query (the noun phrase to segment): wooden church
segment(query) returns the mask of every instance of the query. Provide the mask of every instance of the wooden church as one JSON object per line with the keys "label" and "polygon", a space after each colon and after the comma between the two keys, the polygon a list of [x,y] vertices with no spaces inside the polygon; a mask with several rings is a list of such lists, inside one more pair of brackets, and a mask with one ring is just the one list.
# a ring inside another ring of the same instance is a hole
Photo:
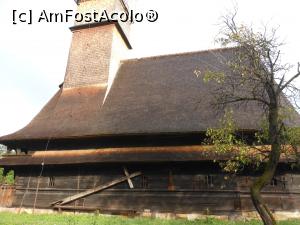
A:
{"label": "wooden church", "polygon": [[[6,169],[14,169],[16,189],[12,207],[44,208],[64,210],[97,210],[101,212],[130,212],[213,213],[223,213],[250,211],[254,209],[249,195],[249,186],[258,173],[249,170],[235,176],[224,173],[213,160],[227,160],[231,156],[221,156],[215,154],[202,144],[207,128],[216,127],[224,112],[213,108],[211,103],[215,97],[209,94],[212,84],[205,83],[194,75],[193,71],[197,69],[201,71],[210,70],[226,71],[226,67],[220,62],[219,57],[230,59],[233,49],[220,49],[126,60],[122,60],[122,54],[132,48],[128,37],[130,24],[110,21],[95,23],[76,23],[71,29],[73,36],[64,81],[55,95],[26,127],[12,134],[0,138],[0,143],[11,149],[20,149],[17,155],[0,158],[0,166]],[[272,183],[263,191],[263,195],[273,210],[286,211],[294,211],[300,208],[300,171],[291,169],[285,160],[281,160],[277,174]],[[259,128],[262,111],[256,104],[234,110],[234,118],[240,132],[251,138]],[[83,12],[101,9],[129,11],[122,0],[78,0],[78,11]]]}

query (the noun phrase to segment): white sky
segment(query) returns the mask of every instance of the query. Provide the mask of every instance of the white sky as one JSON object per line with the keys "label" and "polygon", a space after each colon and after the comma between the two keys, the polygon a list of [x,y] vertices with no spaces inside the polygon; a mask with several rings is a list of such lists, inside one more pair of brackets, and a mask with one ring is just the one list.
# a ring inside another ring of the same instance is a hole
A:
{"label": "white sky", "polygon": [[[0,112],[0,136],[15,131],[26,125],[41,109],[57,90],[64,77],[71,37],[71,33],[68,28],[74,23],[33,23],[33,25],[12,25],[12,10],[33,10],[33,14],[38,14],[43,10],[55,12],[62,12],[67,9],[75,9],[76,5],[73,0],[0,0],[0,101],[1,105]],[[239,9],[238,19],[248,24],[253,24],[257,25],[266,24],[273,27],[279,26],[279,34],[286,44],[283,50],[285,60],[295,65],[300,59],[300,22],[299,17],[300,1],[294,0],[263,0],[254,0],[250,1],[242,0],[234,2],[230,0],[212,0],[208,1],[200,0],[136,0],[135,10],[139,11],[156,10],[159,15],[158,21],[154,23],[143,22],[132,24],[131,39],[133,48],[127,57],[138,57],[179,52],[194,51],[217,47],[213,41],[218,31],[218,25],[220,17],[237,4]]]}

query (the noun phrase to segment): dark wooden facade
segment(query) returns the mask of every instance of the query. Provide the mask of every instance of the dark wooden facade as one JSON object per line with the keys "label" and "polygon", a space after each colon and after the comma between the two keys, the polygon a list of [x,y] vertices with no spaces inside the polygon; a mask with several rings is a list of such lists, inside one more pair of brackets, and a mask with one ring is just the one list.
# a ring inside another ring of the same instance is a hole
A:
{"label": "dark wooden facade", "polygon": [[[29,124],[15,133],[0,137],[0,143],[5,145],[10,149],[20,149],[25,155],[0,158],[0,166],[15,170],[16,178],[16,188],[13,207],[54,208],[51,203],[117,179],[124,176],[124,166],[131,173],[139,171],[143,174],[132,179],[134,188],[129,188],[127,181],[64,205],[64,208],[72,209],[112,211],[132,210],[138,212],[149,210],[156,212],[191,213],[220,213],[253,210],[249,194],[249,186],[256,174],[248,172],[234,177],[223,173],[213,161],[229,159],[232,155],[218,155],[202,146],[207,128],[219,127],[219,119],[224,116],[225,111],[214,107],[215,96],[211,92],[216,86],[213,82],[207,83],[193,73],[196,69],[200,71],[212,71],[218,68],[217,72],[232,73],[229,67],[220,58],[230,60],[235,56],[235,48],[211,50],[124,60],[120,58],[121,49],[131,48],[128,37],[129,23],[119,25],[114,21],[104,21],[97,23],[76,23],[72,29],[73,37],[64,82],[56,93]],[[264,195],[273,210],[294,210],[300,208],[300,172],[286,169],[283,160],[276,179],[264,190]],[[255,132],[261,128],[261,118],[265,111],[259,104],[248,104],[243,107],[234,105],[232,109],[239,136],[251,143]],[[79,12],[85,12],[105,9],[126,11],[121,0],[93,1],[78,1]],[[287,125],[300,126],[300,117],[296,111],[294,121],[290,121]]]}
{"label": "dark wooden facade", "polygon": [[[205,162],[158,163],[104,164],[45,166],[41,177],[39,179],[40,166],[16,168],[16,195],[13,203],[13,207],[25,207],[52,208],[51,203],[61,199],[98,186],[124,176],[123,169],[125,165],[129,172],[141,171],[142,175],[132,179],[135,188],[131,189],[126,181],[115,186],[64,205],[64,209],[94,210],[105,211],[128,211],[141,212],[145,210],[156,212],[189,213],[208,213],[221,214],[233,212],[252,211],[253,207],[249,193],[249,186],[257,174],[247,173],[235,176],[222,173],[217,164],[207,161]],[[280,171],[269,186],[264,189],[263,194],[272,210],[285,211],[293,211],[300,208],[300,171],[290,171],[285,169],[284,165],[281,165]]]}

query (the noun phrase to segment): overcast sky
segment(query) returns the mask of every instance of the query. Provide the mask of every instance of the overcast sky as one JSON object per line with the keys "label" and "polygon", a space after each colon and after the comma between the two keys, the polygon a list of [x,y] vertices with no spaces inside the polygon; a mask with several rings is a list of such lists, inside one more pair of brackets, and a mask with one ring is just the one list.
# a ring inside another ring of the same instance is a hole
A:
{"label": "overcast sky", "polygon": [[[0,136],[15,131],[26,125],[41,109],[57,90],[64,77],[71,37],[71,33],[68,28],[74,23],[34,23],[30,25],[19,24],[13,25],[12,20],[13,10],[25,11],[31,9],[34,14],[38,14],[44,9],[49,12],[62,12],[69,8],[75,10],[76,6],[73,0],[0,0],[0,23],[1,27],[0,42],[0,100],[1,104],[0,115]],[[239,10],[238,19],[247,24],[258,26],[265,24],[271,27],[279,27],[279,34],[286,44],[283,49],[284,60],[295,65],[300,59],[300,23],[299,16],[300,2],[296,0],[277,1],[271,0],[254,0],[250,1],[242,0],[234,2],[230,0],[212,0],[208,1],[194,0],[137,0],[134,9],[138,11],[156,10],[159,15],[158,21],[154,23],[145,22],[132,24],[130,36],[133,48],[126,57],[134,58],[152,55],[201,50],[218,47],[213,43],[219,27],[220,18],[237,3]]]}

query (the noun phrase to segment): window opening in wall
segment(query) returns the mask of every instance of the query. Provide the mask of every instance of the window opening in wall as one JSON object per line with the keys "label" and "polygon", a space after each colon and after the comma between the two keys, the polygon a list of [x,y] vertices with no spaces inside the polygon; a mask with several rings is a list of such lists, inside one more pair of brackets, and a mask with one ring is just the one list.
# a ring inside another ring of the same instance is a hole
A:
{"label": "window opening in wall", "polygon": [[197,175],[193,177],[193,183],[192,184],[193,190],[199,190],[201,186],[201,180],[200,175]]}
{"label": "window opening in wall", "polygon": [[270,184],[272,185],[270,186],[274,186],[273,187],[278,185],[278,182],[276,178],[274,178],[272,179]]}
{"label": "window opening in wall", "polygon": [[271,180],[270,185],[273,187],[277,187],[275,186],[280,187],[283,189],[287,189],[286,188],[287,181],[285,176],[278,176],[280,177],[275,177]]}
{"label": "window opening in wall", "polygon": [[282,176],[280,180],[281,180],[283,187],[283,189],[286,189],[287,180],[285,176]]}
{"label": "window opening in wall", "polygon": [[49,187],[53,187],[55,184],[55,178],[52,176],[49,177],[48,185]]}
{"label": "window opening in wall", "polygon": [[169,170],[168,183],[168,190],[170,191],[174,191],[175,189],[174,180],[173,179],[173,175],[171,170]]}
{"label": "window opening in wall", "polygon": [[141,188],[143,189],[147,189],[149,185],[148,182],[148,177],[143,175],[141,177]]}
{"label": "window opening in wall", "polygon": [[213,180],[213,176],[211,175],[206,175],[206,177],[205,178],[207,187],[214,187]]}

